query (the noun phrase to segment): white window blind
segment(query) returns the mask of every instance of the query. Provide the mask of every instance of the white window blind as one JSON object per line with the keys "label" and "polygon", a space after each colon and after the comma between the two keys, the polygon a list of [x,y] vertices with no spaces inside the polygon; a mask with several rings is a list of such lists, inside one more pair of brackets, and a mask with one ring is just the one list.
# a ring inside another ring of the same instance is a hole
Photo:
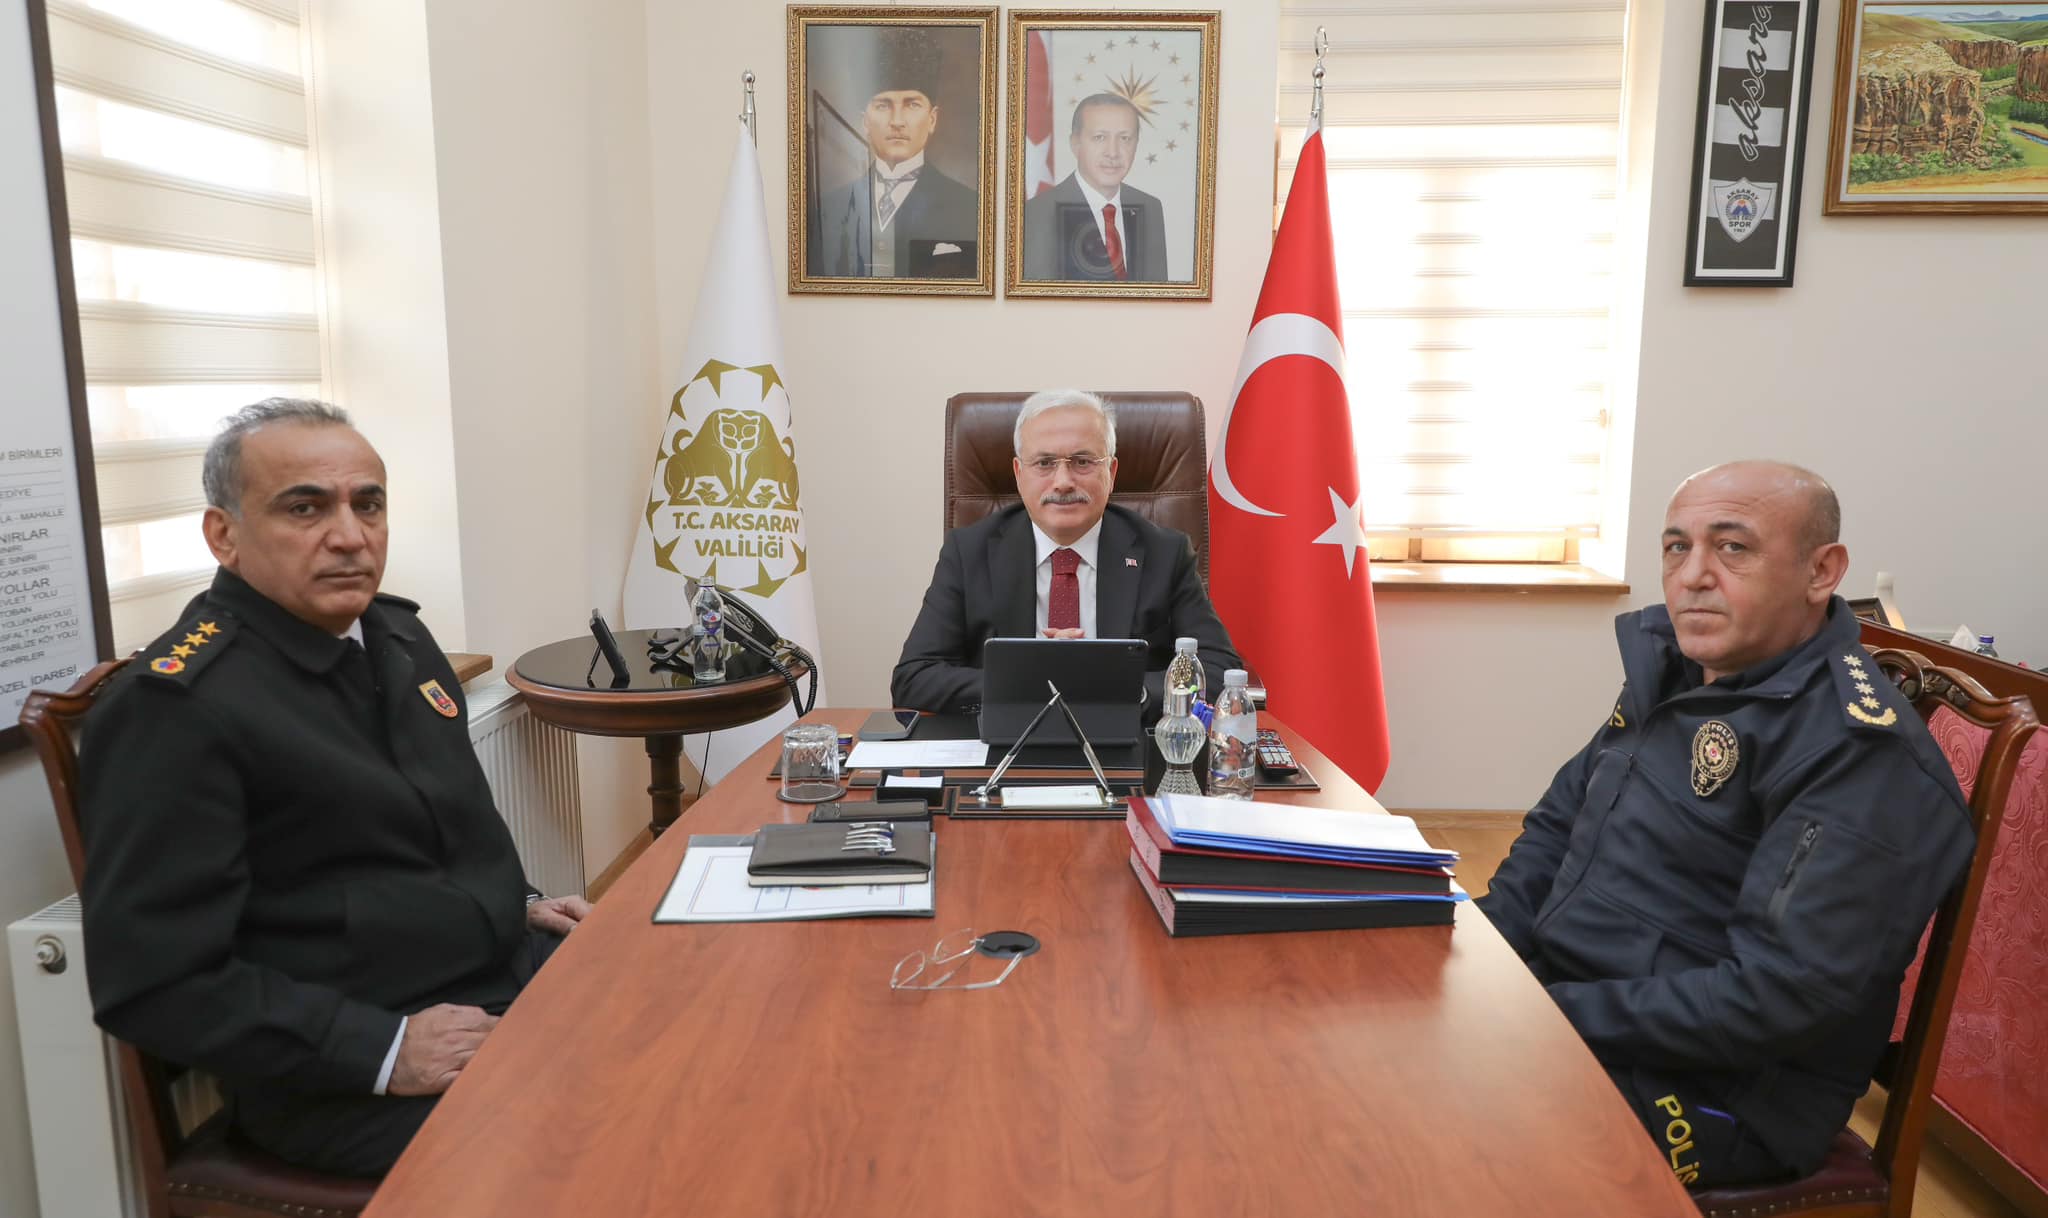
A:
{"label": "white window blind", "polygon": [[1386,0],[1342,5],[1283,0],[1280,39],[1280,186],[1283,196],[1307,129],[1316,27],[1327,27],[1324,134],[1348,359],[1347,379],[1374,559],[1561,561],[1576,559],[1577,539],[1598,534],[1609,371],[1608,344],[1625,0]]}
{"label": "white window blind", "polygon": [[316,230],[311,198],[309,127],[297,4],[291,0],[46,0],[115,643],[123,653],[152,638],[210,576],[214,564],[199,531],[201,456],[220,419],[242,404],[272,395],[317,396],[323,382]]}

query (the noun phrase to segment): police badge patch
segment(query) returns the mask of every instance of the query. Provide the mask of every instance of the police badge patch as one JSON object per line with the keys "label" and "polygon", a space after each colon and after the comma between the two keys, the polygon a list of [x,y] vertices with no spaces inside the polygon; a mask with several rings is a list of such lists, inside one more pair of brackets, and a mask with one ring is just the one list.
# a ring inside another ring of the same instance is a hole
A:
{"label": "police badge patch", "polygon": [[1710,797],[1723,786],[1736,770],[1739,758],[1738,740],[1732,728],[1722,721],[1708,721],[1697,730],[1692,747],[1691,781],[1695,793],[1702,797]]}

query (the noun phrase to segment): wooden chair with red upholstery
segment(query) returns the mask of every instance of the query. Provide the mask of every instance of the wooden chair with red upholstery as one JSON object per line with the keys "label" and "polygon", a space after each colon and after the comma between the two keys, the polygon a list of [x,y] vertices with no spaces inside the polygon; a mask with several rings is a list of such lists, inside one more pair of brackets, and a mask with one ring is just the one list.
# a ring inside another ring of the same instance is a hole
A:
{"label": "wooden chair with red upholstery", "polygon": [[[225,1113],[217,1113],[188,1132],[183,1127],[171,1097],[177,1069],[122,1041],[112,1039],[148,1218],[353,1218],[367,1205],[378,1181],[325,1175],[288,1164],[230,1135]],[[65,692],[34,691],[25,701],[19,720],[42,760],[74,882],[82,884],[85,858],[78,807],[78,732],[94,701],[128,659],[99,663]]]}
{"label": "wooden chair with red upholstery", "polygon": [[1943,1040],[1980,898],[2021,754],[2039,724],[2031,701],[2024,696],[1996,697],[1962,671],[1934,665],[1916,651],[1882,648],[1874,652],[1875,661],[1926,718],[1945,705],[1968,722],[1991,731],[1969,799],[1977,843],[1967,875],[1943,901],[1931,922],[1903,1036],[1880,1063],[1877,1080],[1889,1093],[1875,1148],[1849,1129],[1839,1133],[1821,1170],[1806,1178],[1778,1185],[1702,1190],[1693,1197],[1705,1218],[1771,1218],[1782,1214],[1814,1218],[1909,1218]]}

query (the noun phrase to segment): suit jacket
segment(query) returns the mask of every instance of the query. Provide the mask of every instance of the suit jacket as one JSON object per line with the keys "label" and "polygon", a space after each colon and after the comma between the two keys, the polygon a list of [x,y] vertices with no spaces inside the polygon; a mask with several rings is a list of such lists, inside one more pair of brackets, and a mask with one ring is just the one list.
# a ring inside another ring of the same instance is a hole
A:
{"label": "suit jacket", "polygon": [[[888,231],[894,238],[895,278],[973,278],[978,275],[979,221],[978,191],[946,176],[927,161],[891,220]],[[819,226],[809,247],[809,275],[836,277],[867,277],[871,271],[873,231],[872,170],[829,192],[821,199]],[[936,253],[939,244],[958,246],[958,252]]]}
{"label": "suit jacket", "polygon": [[[1024,279],[1113,281],[1108,255],[1098,222],[1074,174],[1070,174],[1052,189],[1026,200],[1024,211]],[[1160,199],[1124,183],[1119,200],[1125,238],[1125,262],[1130,282],[1164,282],[1169,279],[1162,205]]]}
{"label": "suit jacket", "polygon": [[[1035,545],[1030,516],[1020,503],[947,535],[921,608],[892,675],[891,694],[894,706],[944,713],[976,713],[982,701],[981,647],[990,638],[1036,636]],[[1224,670],[1242,665],[1197,573],[1193,545],[1185,534],[1156,525],[1114,503],[1106,509],[1099,538],[1096,595],[1097,638],[1142,638],[1148,645],[1147,704],[1155,713],[1162,703],[1163,675],[1178,636],[1197,638],[1209,692],[1221,691]]]}
{"label": "suit jacket", "polygon": [[471,745],[461,685],[410,601],[380,595],[362,618],[367,654],[292,615],[223,569],[172,631],[147,647],[103,696],[87,722],[81,757],[81,807],[87,860],[82,897],[91,996],[100,1026],[156,1055],[218,1074],[232,1093],[266,1107],[310,1094],[370,1094],[403,1016],[444,1001],[502,1009],[520,988],[514,955],[526,946],[525,876]]}

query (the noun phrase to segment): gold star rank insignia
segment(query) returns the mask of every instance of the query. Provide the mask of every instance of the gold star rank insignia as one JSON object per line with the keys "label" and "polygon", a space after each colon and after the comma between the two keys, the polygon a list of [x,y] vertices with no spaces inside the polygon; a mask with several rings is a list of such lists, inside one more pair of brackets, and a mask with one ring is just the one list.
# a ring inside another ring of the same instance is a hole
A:
{"label": "gold star rank insignia", "polygon": [[182,659],[167,656],[158,658],[152,661],[150,666],[153,671],[169,675],[174,675],[183,671],[185,665]]}
{"label": "gold star rank insignia", "polygon": [[220,632],[218,627],[214,622],[204,621],[199,623],[197,629],[203,635],[210,637]]}
{"label": "gold star rank insignia", "polygon": [[193,654],[194,649],[183,644],[175,645],[171,648],[172,655],[180,659],[188,658]]}
{"label": "gold star rank insignia", "polygon": [[1844,663],[1853,669],[1860,669],[1863,662],[1860,658],[1852,654],[1842,656]]}
{"label": "gold star rank insignia", "polygon": [[208,641],[206,637],[196,632],[185,635],[182,641],[184,644],[195,647],[202,646]]}
{"label": "gold star rank insignia", "polygon": [[1723,786],[1736,770],[1739,759],[1738,739],[1732,728],[1724,722],[1716,720],[1705,723],[1696,731],[1692,748],[1691,782],[1695,793],[1703,798],[1711,796]]}

